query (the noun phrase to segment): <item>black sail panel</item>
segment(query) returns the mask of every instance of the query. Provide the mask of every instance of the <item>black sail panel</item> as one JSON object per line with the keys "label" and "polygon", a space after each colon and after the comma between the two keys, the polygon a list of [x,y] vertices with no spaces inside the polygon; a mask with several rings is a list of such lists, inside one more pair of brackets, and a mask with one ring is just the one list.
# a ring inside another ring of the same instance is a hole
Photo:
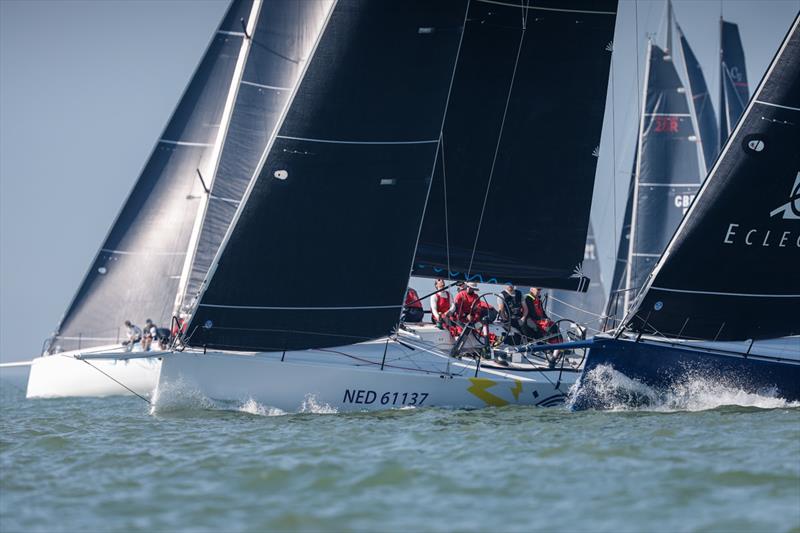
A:
{"label": "black sail panel", "polygon": [[724,93],[724,104],[719,114],[724,115],[720,122],[726,127],[720,131],[721,143],[723,145],[742,113],[749,99],[749,91],[745,65],[744,52],[737,24],[721,20],[720,36],[721,42],[721,89]]}
{"label": "black sail panel", "polygon": [[264,163],[250,189],[218,258],[218,262],[189,324],[190,345],[268,351],[343,345],[385,335],[398,321],[436,153],[466,9],[466,1],[426,2],[384,2],[340,0],[333,10]]}
{"label": "black sail panel", "polygon": [[569,319],[587,328],[590,333],[598,332],[602,326],[607,294],[603,286],[595,236],[590,223],[581,271],[590,281],[586,292],[556,290],[551,292],[548,299],[548,312],[553,320]]}
{"label": "black sail panel", "polygon": [[231,118],[204,217],[183,299],[188,308],[200,289],[238,207],[292,91],[333,4],[333,0],[269,0],[261,4]]}
{"label": "black sail panel", "polygon": [[536,2],[536,8],[529,2],[475,2],[471,3],[441,146],[414,265],[414,275],[499,283],[511,280],[517,284],[576,289],[582,280],[574,274],[583,257],[600,136],[610,64],[610,48],[615,22],[616,2]]}
{"label": "black sail panel", "polygon": [[797,18],[738,125],[657,267],[632,317],[631,326],[638,331],[656,331],[667,336],[727,340],[759,339],[800,334],[800,274],[800,131],[800,33]]}
{"label": "black sail panel", "polygon": [[202,189],[197,182],[196,169],[209,170],[225,102],[242,42],[240,18],[248,19],[252,5],[251,0],[236,0],[232,4],[212,40],[156,146],[58,327],[56,338],[50,350],[67,350],[114,343],[124,334],[122,323],[128,319],[140,325],[147,317],[162,325],[169,325]]}
{"label": "black sail panel", "polygon": [[706,82],[701,66],[687,40],[681,30],[680,35],[680,44],[687,77],[689,93],[695,115],[705,163],[704,168],[709,170],[719,150],[719,132],[715,114]]}
{"label": "black sail panel", "polygon": [[634,208],[632,238],[626,284],[628,288],[639,289],[657,261],[697,192],[700,182],[700,168],[694,128],[685,91],[679,79],[670,55],[656,45],[650,43],[644,114],[642,118],[636,187],[634,195]]}

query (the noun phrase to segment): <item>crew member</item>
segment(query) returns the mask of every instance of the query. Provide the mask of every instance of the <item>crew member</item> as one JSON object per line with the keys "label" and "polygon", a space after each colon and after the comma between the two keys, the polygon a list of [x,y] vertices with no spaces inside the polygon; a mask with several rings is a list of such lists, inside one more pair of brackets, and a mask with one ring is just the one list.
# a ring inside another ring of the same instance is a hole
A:
{"label": "crew member", "polygon": [[422,303],[415,289],[408,287],[405,300],[402,321],[405,322],[421,322],[424,317],[424,312]]}
{"label": "crew member", "polygon": [[435,286],[437,292],[430,297],[430,305],[432,322],[441,328],[446,327],[451,323],[449,317],[452,304],[452,299],[449,291],[445,289],[445,281],[442,279],[436,279]]}
{"label": "crew member", "polygon": [[523,304],[522,303],[522,293],[510,282],[508,282],[497,299],[498,313],[503,324],[507,331],[505,338],[506,343],[516,345],[521,342],[521,337],[520,333],[522,329],[521,321]]}
{"label": "crew member", "polygon": [[142,330],[137,325],[132,324],[130,320],[126,320],[124,323],[127,329],[127,340],[122,343],[125,346],[127,346],[127,351],[131,351],[134,344],[140,342],[142,335]]}
{"label": "crew member", "polygon": [[152,320],[148,318],[145,323],[145,327],[142,334],[142,340],[141,345],[143,351],[150,351],[153,340],[157,338],[157,329]]}
{"label": "crew member", "polygon": [[[523,327],[523,333],[527,336],[536,339],[542,339],[551,344],[562,343],[562,339],[558,327],[546,314],[540,295],[541,289],[532,286],[524,299],[521,322]],[[554,350],[552,356],[547,358],[553,367],[559,356],[559,350]]]}
{"label": "crew member", "polygon": [[479,290],[477,283],[473,282],[466,282],[462,290],[458,292],[449,311],[451,316],[456,320],[465,324],[475,322],[480,318],[480,312],[478,305],[480,298],[477,293]]}

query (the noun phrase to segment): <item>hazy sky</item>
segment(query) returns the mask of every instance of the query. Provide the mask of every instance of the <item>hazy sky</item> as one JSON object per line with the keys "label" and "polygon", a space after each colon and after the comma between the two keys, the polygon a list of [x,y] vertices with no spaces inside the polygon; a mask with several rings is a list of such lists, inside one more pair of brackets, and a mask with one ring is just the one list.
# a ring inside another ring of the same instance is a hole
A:
{"label": "hazy sky", "polygon": [[[39,354],[43,341],[57,324],[156,141],[224,11],[228,2],[206,1],[30,1],[0,0],[0,361],[27,359]],[[622,216],[635,136],[637,78],[642,80],[645,35],[659,31],[664,11],[664,1],[621,0],[615,42],[613,106],[609,96],[592,216],[601,257],[607,268],[613,259],[618,230],[613,215]],[[752,90],[756,85],[800,5],[800,0],[675,0],[675,13],[705,70],[715,105],[718,79],[716,72],[717,26],[721,8],[726,18],[740,25]],[[635,51],[640,53],[638,77]]]}

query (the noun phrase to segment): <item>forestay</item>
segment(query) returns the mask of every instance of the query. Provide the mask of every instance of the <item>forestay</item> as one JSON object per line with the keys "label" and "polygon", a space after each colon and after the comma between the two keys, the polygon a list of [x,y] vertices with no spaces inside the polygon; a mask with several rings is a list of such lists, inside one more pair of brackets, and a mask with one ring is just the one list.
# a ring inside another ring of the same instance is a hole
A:
{"label": "forestay", "polygon": [[729,340],[759,339],[800,334],[800,274],[800,135],[800,34],[797,18],[732,136],[729,140],[689,211],[659,262],[628,322],[635,331],[656,332],[671,337]]}
{"label": "forestay", "polygon": [[737,25],[720,19],[720,121],[719,136],[721,149],[734,128],[749,99],[749,91],[746,72],[744,53]]}
{"label": "forestay", "polygon": [[634,193],[631,236],[626,283],[628,289],[641,287],[675,230],[698,190],[701,178],[697,140],[686,92],[678,76],[670,53],[649,41],[643,108],[640,125],[638,160]]}
{"label": "forestay", "polygon": [[141,324],[147,317],[164,326],[169,324],[196,215],[203,190],[196,175],[197,169],[209,176],[213,172],[215,147],[225,104],[244,37],[241,19],[248,20],[252,6],[251,0],[234,0],[201,60],[178,105],[58,327],[51,351],[81,348],[118,342],[125,319]]}
{"label": "forestay", "polygon": [[216,173],[213,179],[191,267],[191,272],[182,299],[189,308],[206,276],[232,219],[272,135],[292,91],[296,84],[333,4],[333,0],[264,0],[261,5],[251,37],[251,41],[242,77],[238,84],[238,92]]}
{"label": "forestay", "polygon": [[475,0],[471,4],[429,200],[414,264],[414,275],[497,283],[512,280],[515,284],[586,290],[587,282],[576,270],[583,259],[600,137],[605,105],[617,4],[614,0],[502,1]]}
{"label": "forestay", "polygon": [[398,2],[339,0],[333,8],[275,136],[232,224],[188,328],[188,342],[194,346],[267,351],[343,345],[387,334],[398,320],[435,158],[466,11],[466,0]]}

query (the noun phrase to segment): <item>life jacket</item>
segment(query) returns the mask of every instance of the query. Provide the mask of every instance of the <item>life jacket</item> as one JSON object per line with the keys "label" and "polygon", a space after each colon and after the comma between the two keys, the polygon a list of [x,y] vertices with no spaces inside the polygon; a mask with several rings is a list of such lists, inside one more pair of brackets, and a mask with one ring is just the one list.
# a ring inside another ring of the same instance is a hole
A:
{"label": "life jacket", "polygon": [[417,292],[412,288],[408,288],[405,300],[405,307],[410,308],[421,308],[423,307],[422,303],[419,299]]}
{"label": "life jacket", "polygon": [[503,300],[504,306],[511,318],[517,318],[521,316],[522,312],[522,295],[520,291],[515,289],[513,294],[509,294],[504,290],[500,292]]}
{"label": "life jacket", "polygon": [[[466,290],[462,290],[455,296],[455,313],[457,319],[463,322],[467,320],[467,315],[478,309],[479,295],[474,292],[471,294]],[[475,319],[474,315],[472,318]]]}
{"label": "life jacket", "polygon": [[436,294],[435,304],[437,312],[441,315],[445,313],[450,309],[451,305],[451,297],[449,292],[443,290],[443,292]]}
{"label": "life jacket", "polygon": [[536,321],[541,320],[549,320],[545,312],[540,298],[534,298],[530,293],[525,295],[525,303],[528,309],[528,318]]}

